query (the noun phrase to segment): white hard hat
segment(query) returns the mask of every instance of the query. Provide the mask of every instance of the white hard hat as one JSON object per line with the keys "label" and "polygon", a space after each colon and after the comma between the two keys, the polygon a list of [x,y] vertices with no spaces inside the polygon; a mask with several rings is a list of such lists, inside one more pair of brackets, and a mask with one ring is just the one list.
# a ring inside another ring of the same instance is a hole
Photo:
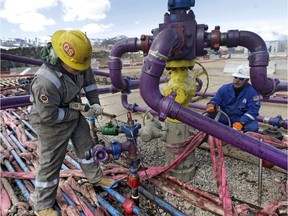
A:
{"label": "white hard hat", "polygon": [[234,73],[233,72],[232,76],[236,77],[249,79],[250,77],[249,71],[250,71],[249,67],[244,65],[239,65],[236,69]]}

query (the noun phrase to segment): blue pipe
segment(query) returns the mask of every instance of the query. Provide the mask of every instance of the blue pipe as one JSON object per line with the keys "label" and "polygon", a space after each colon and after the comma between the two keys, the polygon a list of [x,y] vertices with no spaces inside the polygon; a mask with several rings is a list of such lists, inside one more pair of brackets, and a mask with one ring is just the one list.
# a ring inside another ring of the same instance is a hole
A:
{"label": "blue pipe", "polygon": [[147,198],[152,201],[153,201],[164,210],[174,216],[189,216],[186,214],[181,212],[173,206],[167,202],[161,199],[155,195],[151,193],[142,187],[140,186],[139,185],[138,189],[140,193],[141,193]]}
{"label": "blue pipe", "polygon": [[65,160],[66,158],[68,162],[69,161],[75,168],[80,170],[81,168],[78,162],[76,161],[68,155],[66,153]]}
{"label": "blue pipe", "polygon": [[103,198],[98,194],[96,193],[98,201],[99,201],[100,205],[101,205],[113,216],[123,216],[123,214],[122,214],[116,209],[111,205]]}
{"label": "blue pipe", "polygon": [[[95,192],[98,200],[101,205],[107,210],[109,210],[107,211],[113,215],[111,216],[119,216],[123,215],[119,212],[105,200],[99,195]],[[80,167],[78,163],[73,159],[70,156],[66,155],[66,157],[64,157],[76,167]],[[87,205],[93,212],[95,211],[94,207],[86,200],[86,203],[84,199],[86,197],[83,197],[83,200]],[[62,164],[62,168],[63,170],[67,170],[69,169],[66,165]],[[69,157],[69,160],[68,158]]]}
{"label": "blue pipe", "polygon": [[[99,195],[95,192],[97,196],[97,198],[99,202],[106,210],[113,215],[118,216],[118,215],[121,216],[122,214],[118,211],[105,200]],[[77,162],[72,158],[68,155],[66,155],[65,158],[66,159],[76,168],[78,169],[82,169],[81,168],[78,162]]]}
{"label": "blue pipe", "polygon": [[[29,172],[30,170],[23,161],[14,149],[12,149],[11,152],[14,157],[20,166],[25,172]],[[11,148],[13,148],[8,141],[3,135],[0,131],[0,136],[3,141],[3,142],[9,150],[10,147]],[[34,179],[30,179],[30,180],[33,184],[34,186],[35,181]]]}
{"label": "blue pipe", "polygon": [[62,163],[61,168],[63,170],[69,170],[69,169],[66,165]]}
{"label": "blue pipe", "polygon": [[10,130],[6,128],[7,135],[8,133],[9,135],[9,136],[12,140],[17,146],[20,150],[21,152],[25,152],[26,150],[23,146],[13,134],[12,135]]}
{"label": "blue pipe", "polygon": [[[14,179],[17,185],[20,189],[27,202],[31,201],[30,200],[30,194],[29,192],[22,181],[18,179]],[[4,163],[7,168],[9,172],[15,172],[15,171],[9,161],[5,159],[4,162]]]}
{"label": "blue pipe", "polygon": [[[5,110],[4,112],[6,115],[7,116],[11,119],[13,119],[12,115],[9,114],[11,113],[9,113]],[[16,132],[16,128],[9,127],[15,132]]]}
{"label": "blue pipe", "polygon": [[30,171],[29,169],[19,156],[16,152],[14,148],[10,145],[9,141],[6,139],[2,133],[1,131],[0,133],[0,137],[3,141],[3,142],[5,145],[7,149],[12,149],[11,152],[14,157],[22,169],[27,172]]}
{"label": "blue pipe", "polygon": [[12,111],[12,114],[22,122],[32,131],[36,134],[37,134],[37,133],[28,122],[20,117],[16,112]]}
{"label": "blue pipe", "polygon": [[[68,195],[67,196],[64,192],[62,193],[65,200],[66,200],[68,204],[72,206],[76,206],[74,202],[70,199]],[[85,216],[84,212],[82,211],[80,212],[81,216]]]}
{"label": "blue pipe", "polygon": [[76,194],[79,198],[80,196],[80,198],[87,206],[90,210],[94,213],[96,209],[87,199],[78,192],[76,191],[73,192]]}
{"label": "blue pipe", "polygon": [[[124,197],[116,191],[114,189],[110,188],[101,187],[103,188],[101,189],[103,189],[115,198],[122,204],[125,202],[126,198]],[[133,209],[133,213],[138,214],[136,215],[140,214],[140,208],[136,206]],[[149,215],[145,213],[144,215],[149,216]],[[142,215],[142,212],[141,213]]]}
{"label": "blue pipe", "polygon": [[35,138],[30,132],[25,129],[24,130],[25,134],[28,136],[30,140],[35,139]]}
{"label": "blue pipe", "polygon": [[[17,118],[24,124],[32,131],[36,134],[37,134],[37,133],[31,125],[25,120],[20,117],[22,116],[19,116],[16,112],[12,111],[13,115]],[[35,138],[30,132],[25,129],[25,131],[24,129],[26,135],[31,139]],[[13,118],[10,114],[5,111],[6,114],[9,118]],[[15,129],[12,128],[12,129],[15,133]]]}

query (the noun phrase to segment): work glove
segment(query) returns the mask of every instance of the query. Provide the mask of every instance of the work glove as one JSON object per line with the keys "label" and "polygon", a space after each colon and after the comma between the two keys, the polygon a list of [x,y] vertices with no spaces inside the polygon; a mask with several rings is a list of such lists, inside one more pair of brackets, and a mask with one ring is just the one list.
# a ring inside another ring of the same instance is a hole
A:
{"label": "work glove", "polygon": [[233,125],[233,129],[240,131],[243,129],[243,124],[239,122],[235,122]]}
{"label": "work glove", "polygon": [[208,113],[212,113],[217,112],[217,108],[216,108],[215,104],[209,103],[206,105],[206,110]]}
{"label": "work glove", "polygon": [[98,104],[95,104],[91,105],[89,110],[87,111],[86,116],[97,116],[102,114],[103,112],[103,108]]}

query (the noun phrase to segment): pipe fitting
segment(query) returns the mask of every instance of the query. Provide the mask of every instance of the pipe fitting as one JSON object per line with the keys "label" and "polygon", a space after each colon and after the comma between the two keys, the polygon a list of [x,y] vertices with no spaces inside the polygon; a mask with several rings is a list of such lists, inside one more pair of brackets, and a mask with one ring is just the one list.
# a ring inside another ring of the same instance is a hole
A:
{"label": "pipe fitting", "polygon": [[254,52],[250,54],[248,58],[249,62],[249,66],[251,67],[260,66],[268,66],[269,58],[269,54],[265,51],[257,51],[259,52]]}
{"label": "pipe fitting", "polygon": [[110,53],[108,65],[109,70],[110,74],[110,78],[113,86],[120,91],[124,91],[125,92],[128,88],[129,83],[127,83],[127,80],[123,79],[121,72],[122,68],[121,56],[125,53],[128,52],[136,52],[140,50],[141,50],[141,43],[138,38],[129,38],[120,41],[114,45]]}

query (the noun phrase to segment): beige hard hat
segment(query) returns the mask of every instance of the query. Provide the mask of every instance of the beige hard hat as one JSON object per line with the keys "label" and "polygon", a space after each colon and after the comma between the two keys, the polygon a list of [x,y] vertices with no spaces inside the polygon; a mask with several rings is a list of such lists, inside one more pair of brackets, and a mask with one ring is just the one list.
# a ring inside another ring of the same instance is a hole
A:
{"label": "beige hard hat", "polygon": [[249,79],[250,77],[250,68],[248,66],[244,65],[239,65],[236,69],[234,73],[233,72],[232,76],[236,77]]}
{"label": "beige hard hat", "polygon": [[92,48],[91,43],[87,36],[82,32],[79,30],[60,30],[55,32],[52,36],[51,43],[52,41],[52,46],[55,52],[60,59],[71,68],[82,71],[87,69],[90,67],[91,63]]}

